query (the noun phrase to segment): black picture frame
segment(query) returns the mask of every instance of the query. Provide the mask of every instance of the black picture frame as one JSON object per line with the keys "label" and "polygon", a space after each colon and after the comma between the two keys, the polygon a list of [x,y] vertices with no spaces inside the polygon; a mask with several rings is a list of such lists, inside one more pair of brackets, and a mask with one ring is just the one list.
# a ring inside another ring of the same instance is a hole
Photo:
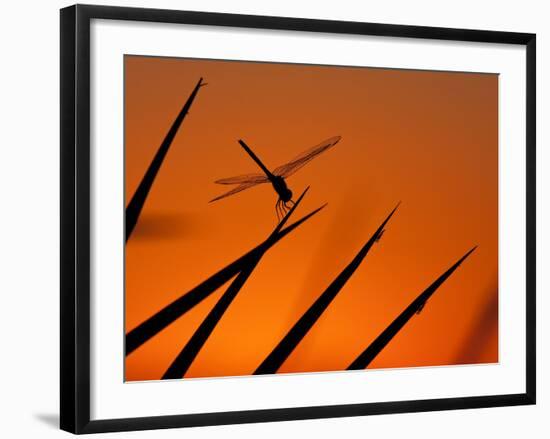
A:
{"label": "black picture frame", "polygon": [[[76,5],[60,10],[61,151],[60,155],[61,175],[61,276],[60,425],[62,429],[76,434],[165,428],[355,416],[535,404],[536,397],[535,304],[535,238],[536,72],[536,34],[351,22],[152,9]],[[123,20],[296,31],[462,41],[522,45],[526,47],[526,158],[527,162],[526,251],[526,393],[502,395],[291,408],[214,413],[188,414],[120,419],[90,420],[90,136],[90,23],[92,19]]]}

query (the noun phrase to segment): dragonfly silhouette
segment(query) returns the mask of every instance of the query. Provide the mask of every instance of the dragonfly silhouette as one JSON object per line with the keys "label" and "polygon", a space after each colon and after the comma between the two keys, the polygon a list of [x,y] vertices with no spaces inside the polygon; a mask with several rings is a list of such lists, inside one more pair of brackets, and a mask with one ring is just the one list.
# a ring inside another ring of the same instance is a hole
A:
{"label": "dragonfly silhouette", "polygon": [[288,187],[285,180],[316,157],[334,146],[341,139],[340,135],[330,138],[315,146],[301,153],[289,162],[270,171],[243,140],[239,140],[239,143],[243,148],[258,165],[264,173],[248,174],[217,180],[215,183],[226,185],[238,185],[237,187],[211,200],[211,202],[224,198],[260,184],[267,183],[271,183],[278,196],[278,199],[275,206],[278,219],[286,213],[290,208],[287,203],[295,204],[292,198],[292,192]]}

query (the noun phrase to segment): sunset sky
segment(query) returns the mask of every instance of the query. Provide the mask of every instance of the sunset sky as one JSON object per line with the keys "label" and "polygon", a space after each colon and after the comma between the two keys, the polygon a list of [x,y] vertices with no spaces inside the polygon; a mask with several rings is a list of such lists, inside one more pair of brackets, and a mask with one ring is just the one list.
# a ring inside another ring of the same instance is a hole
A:
{"label": "sunset sky", "polygon": [[[369,368],[428,366],[498,362],[498,75],[439,72],[125,56],[125,148],[126,204],[130,199],[162,140],[200,77],[209,85],[201,88],[174,141],[150,193],[134,232],[126,245],[126,332],[265,239],[276,225],[276,194],[270,185],[261,185],[213,203],[208,201],[231,188],[213,183],[216,179],[261,171],[236,141],[242,138],[271,170],[331,136],[343,136],[339,143],[286,180],[295,195],[311,188],[292,218],[296,220],[326,202],[327,207],[269,250],[229,308],[187,372],[186,377],[250,375],[310,305],[351,260],[397,203],[402,201],[379,244],[375,245],[354,275],[280,369],[281,373],[343,370],[348,366],[409,303],[474,245],[479,246],[372,363]],[[228,283],[126,358],[126,380],[159,379],[227,287]]]}

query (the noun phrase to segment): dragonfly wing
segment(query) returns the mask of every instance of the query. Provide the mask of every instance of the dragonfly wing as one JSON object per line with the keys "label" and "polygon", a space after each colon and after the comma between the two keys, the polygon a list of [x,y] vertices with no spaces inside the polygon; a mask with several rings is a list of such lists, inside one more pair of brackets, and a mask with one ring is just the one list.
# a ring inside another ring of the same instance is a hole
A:
{"label": "dragonfly wing", "polygon": [[285,178],[289,177],[316,157],[334,146],[341,138],[339,135],[334,137],[330,138],[319,144],[303,152],[289,162],[274,169],[272,174]]}
{"label": "dragonfly wing", "polygon": [[258,183],[248,182],[250,183],[243,183],[231,190],[210,200],[210,202],[216,201],[227,197],[242,191],[249,188],[256,186]]}
{"label": "dragonfly wing", "polygon": [[238,184],[252,183],[257,184],[264,183],[269,181],[266,175],[257,173],[255,174],[249,174],[241,175],[233,177],[220,179],[215,181],[214,183],[227,185]]}

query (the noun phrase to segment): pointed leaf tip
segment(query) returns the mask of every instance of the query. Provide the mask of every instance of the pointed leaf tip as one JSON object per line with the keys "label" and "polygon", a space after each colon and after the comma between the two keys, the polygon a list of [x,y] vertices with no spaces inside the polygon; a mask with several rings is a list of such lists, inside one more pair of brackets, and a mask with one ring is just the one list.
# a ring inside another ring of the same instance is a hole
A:
{"label": "pointed leaf tip", "polygon": [[476,250],[478,247],[478,245],[476,245],[470,249],[463,257],[462,260],[463,260]]}

